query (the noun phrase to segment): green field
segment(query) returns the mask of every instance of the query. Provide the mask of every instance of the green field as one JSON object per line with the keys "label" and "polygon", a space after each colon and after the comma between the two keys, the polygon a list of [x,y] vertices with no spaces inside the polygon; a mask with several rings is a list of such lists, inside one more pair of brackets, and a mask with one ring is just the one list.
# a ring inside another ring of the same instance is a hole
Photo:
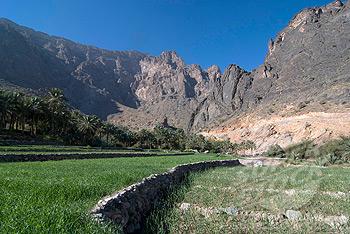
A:
{"label": "green field", "polygon": [[5,146],[0,146],[0,151],[3,152],[8,152],[6,151],[13,152],[33,151],[38,151],[45,152],[45,151],[49,152],[53,152],[60,151],[60,152],[65,151],[88,151],[92,149],[101,149],[97,147],[79,146],[62,146],[56,145],[58,146],[50,145],[8,145],[10,146],[3,145]]}
{"label": "green field", "polygon": [[176,204],[173,208],[164,213],[155,214],[153,219],[157,221],[158,226],[156,231],[160,232],[166,228],[172,233],[313,233],[317,232],[326,233],[350,233],[349,217],[350,213],[350,168],[287,167],[272,168],[266,167],[254,168],[237,167],[218,169],[190,176],[190,187],[180,192],[173,198]]}
{"label": "green field", "polygon": [[166,171],[172,167],[180,164],[208,160],[228,159],[220,158],[215,155],[195,155],[194,156],[164,157],[132,158],[97,159],[91,160],[75,160],[0,164],[0,233],[7,233],[108,233],[113,232],[112,228],[104,227],[90,220],[89,210],[103,197],[140,180],[152,174]]}
{"label": "green field", "polygon": [[186,152],[152,149],[125,148],[110,148],[100,147],[78,146],[65,146],[43,145],[23,145],[19,146],[0,146],[0,156],[16,156],[21,155],[25,156],[34,155],[97,155],[91,158],[99,158],[99,155],[103,156],[105,154],[118,156],[119,154],[122,156],[129,154],[135,154],[147,156],[156,156],[179,155],[177,156],[195,154],[192,152]]}
{"label": "green field", "polygon": [[131,148],[127,149],[123,148],[106,148],[100,147],[78,146],[64,146],[42,145],[24,145],[20,146],[16,145],[18,146],[0,146],[0,153],[5,153],[3,154],[10,153],[12,154],[15,153],[63,153],[92,152],[140,152],[140,150]]}

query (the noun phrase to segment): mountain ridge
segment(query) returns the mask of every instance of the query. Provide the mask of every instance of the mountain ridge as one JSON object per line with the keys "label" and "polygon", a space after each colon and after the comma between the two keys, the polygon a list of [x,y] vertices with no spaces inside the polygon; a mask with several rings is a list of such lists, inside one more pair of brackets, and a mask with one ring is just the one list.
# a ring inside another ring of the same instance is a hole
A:
{"label": "mountain ridge", "polygon": [[[4,65],[0,72],[0,76],[9,83],[27,88],[38,89],[44,89],[52,87],[58,87],[64,90],[72,105],[89,114],[95,114],[103,118],[120,112],[120,106],[135,110],[139,109],[141,104],[147,106],[151,105],[156,101],[164,101],[164,99],[173,99],[164,105],[171,105],[170,109],[177,108],[181,102],[185,104],[190,102],[193,109],[197,101],[203,93],[207,92],[209,80],[209,76],[206,71],[196,64],[187,65],[174,51],[166,51],[157,56],[153,56],[135,51],[111,51],[91,46],[79,44],[61,37],[53,36],[22,26],[3,18],[0,22],[1,29],[8,37],[17,38],[23,46],[16,51],[14,45],[2,44],[2,50],[9,49],[9,56],[0,58]],[[33,57],[32,50],[38,50],[37,54],[46,55],[45,59],[38,58],[33,61],[20,61],[18,57],[23,58]],[[16,65],[16,70],[7,71],[9,66],[8,61],[11,56],[17,57],[11,60]],[[177,123],[179,127],[185,128],[187,119]],[[18,77],[25,77],[24,73],[33,75],[30,79],[23,80]],[[161,120],[168,112],[157,116],[155,123]],[[37,71],[27,71],[30,67],[38,67]],[[179,117],[170,114],[171,122]],[[50,61],[53,65],[47,69],[46,61]],[[59,70],[61,74],[50,74],[55,70]],[[19,72],[24,67],[26,71]],[[179,99],[178,103],[172,100]],[[187,110],[182,110],[188,115]],[[145,95],[149,95],[145,101]],[[160,70],[154,71],[155,67]],[[30,64],[27,69],[26,64]],[[147,79],[153,84],[148,83]]]}
{"label": "mountain ridge", "polygon": [[[230,65],[222,72],[216,64],[205,69],[195,64],[187,64],[175,51],[167,51],[155,56],[139,52],[121,51],[111,51],[83,45],[63,38],[50,36],[18,25],[0,20],[0,50],[7,52],[0,55],[0,78],[14,85],[37,90],[54,86],[62,88],[73,105],[88,114],[96,114],[114,123],[125,125],[134,129],[151,128],[167,117],[171,125],[195,132],[208,130],[207,135],[232,140],[243,139],[234,134],[246,134],[232,129],[232,121],[249,116],[253,119],[257,116],[267,119],[286,116],[296,116],[316,111],[335,112],[348,112],[350,97],[350,3],[337,0],[324,6],[305,9],[296,14],[286,27],[277,34],[275,38],[268,43],[268,52],[262,65],[249,72],[234,64]],[[284,143],[282,137],[276,137],[276,144]],[[242,129],[255,127],[237,123]],[[333,135],[337,135],[338,130],[334,129]],[[269,127],[264,127],[265,131],[271,131]],[[217,131],[222,128],[226,131]],[[293,139],[288,143],[294,143]]]}

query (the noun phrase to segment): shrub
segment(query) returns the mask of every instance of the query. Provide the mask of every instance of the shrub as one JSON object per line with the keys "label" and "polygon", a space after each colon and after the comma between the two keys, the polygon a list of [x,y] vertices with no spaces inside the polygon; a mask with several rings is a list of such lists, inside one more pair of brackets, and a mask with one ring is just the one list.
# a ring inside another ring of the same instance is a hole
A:
{"label": "shrub", "polygon": [[288,147],[284,150],[278,145],[272,145],[264,155],[268,157],[287,157],[289,162],[293,163],[297,163],[303,160],[308,159],[316,159],[315,164],[322,166],[326,166],[333,165],[337,164],[350,163],[350,137],[344,137],[337,140],[333,140],[326,143],[318,147],[313,141],[306,141],[296,144],[292,145]]}
{"label": "shrub", "polygon": [[345,163],[349,163],[350,161],[350,138],[342,138],[337,140],[333,140],[319,147],[317,158],[317,162],[321,165],[329,165]]}
{"label": "shrub", "polygon": [[286,157],[290,158],[294,160],[313,158],[315,158],[315,155],[317,155],[317,149],[315,144],[311,141],[306,141],[296,144],[290,146],[285,149],[286,155]]}
{"label": "shrub", "polygon": [[345,162],[340,155],[337,155],[333,153],[329,153],[324,156],[318,157],[316,160],[316,164],[322,166],[327,166],[332,165],[345,163]]}
{"label": "shrub", "polygon": [[267,157],[272,157],[285,158],[286,156],[286,154],[284,150],[280,145],[276,144],[271,146],[270,146],[268,150],[265,154]]}

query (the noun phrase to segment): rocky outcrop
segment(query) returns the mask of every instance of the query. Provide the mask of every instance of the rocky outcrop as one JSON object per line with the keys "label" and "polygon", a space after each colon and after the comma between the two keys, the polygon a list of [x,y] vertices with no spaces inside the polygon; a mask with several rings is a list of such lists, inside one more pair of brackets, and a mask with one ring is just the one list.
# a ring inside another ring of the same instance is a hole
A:
{"label": "rocky outcrop", "polygon": [[21,87],[43,93],[49,88],[56,87],[63,89],[70,103],[77,108],[88,114],[95,114],[105,119],[110,115],[109,119],[113,122],[121,123],[133,128],[153,127],[164,115],[168,116],[171,123],[178,127],[186,127],[191,114],[198,104],[208,93],[210,76],[217,76],[220,72],[217,66],[211,67],[210,74],[197,65],[188,65],[174,52],[165,52],[156,57],[137,52],[110,51],[76,43],[63,38],[48,35],[16,24],[6,19],[0,19],[0,73],[1,87]]}
{"label": "rocky outcrop", "polygon": [[249,76],[251,74],[236,65],[230,65],[222,76],[214,66],[210,81],[210,89],[208,94],[205,99],[201,102],[192,114],[188,128],[190,130],[197,130],[203,128],[207,128],[209,124],[218,124],[218,122],[224,118],[226,118],[238,110],[242,110],[243,106],[243,98],[246,92],[250,87],[252,80]]}
{"label": "rocky outcrop", "polygon": [[216,161],[202,162],[178,166],[165,173],[158,175],[153,175],[115,194],[101,200],[91,212],[95,218],[100,221],[110,221],[119,226],[124,233],[137,233],[141,231],[147,217],[153,209],[160,205],[169,194],[171,192],[183,183],[189,174],[189,173],[202,171],[213,168],[220,167],[229,167],[241,165],[238,160],[225,160],[223,161]]}
{"label": "rocky outcrop", "polygon": [[[335,104],[341,106],[350,101],[349,83],[350,79],[350,43],[349,39],[350,33],[350,10],[340,1],[336,1],[323,7],[311,8],[302,11],[291,20],[286,28],[277,35],[276,39],[269,41],[269,52],[264,63],[250,74],[238,72],[236,68],[229,67],[223,77],[221,82],[227,89],[214,87],[214,93],[222,93],[221,96],[216,94],[208,97],[208,104],[203,106],[200,111],[195,112],[198,120],[205,126],[212,121],[206,113],[211,112],[213,116],[228,115],[225,119],[248,112],[260,113],[271,109],[275,112],[282,111],[285,105],[292,105],[296,107],[306,102],[309,107],[321,104],[330,106]],[[224,79],[229,73],[234,79]],[[207,111],[213,105],[212,110]]]}
{"label": "rocky outcrop", "polygon": [[164,52],[158,57],[147,57],[140,61],[141,70],[139,74],[136,75],[136,83],[135,85],[136,89],[135,93],[139,100],[145,104],[153,103],[161,100],[170,99],[199,98],[207,92],[208,88],[208,74],[202,70],[200,66],[194,65],[186,66],[183,60],[174,52]]}
{"label": "rocky outcrop", "polygon": [[210,89],[211,81],[221,73],[217,66],[213,66],[207,71],[203,70],[199,65],[186,65],[184,61],[174,52],[164,52],[158,57],[149,56],[140,61],[141,72],[136,75],[136,81],[134,85],[135,94],[140,102],[140,106],[136,109],[132,109],[124,106],[119,114],[109,116],[109,121],[116,123],[120,123],[134,129],[147,128],[152,128],[166,115],[172,125],[182,128],[187,129],[188,122],[193,112],[201,101],[206,98]]}
{"label": "rocky outcrop", "polygon": [[293,103],[297,105],[301,102],[306,101],[311,105],[321,102],[340,103],[344,101],[349,101],[349,93],[348,86],[350,79],[349,73],[350,71],[349,61],[350,51],[350,43],[348,39],[350,34],[350,12],[340,1],[336,1],[324,7],[307,9],[298,14],[289,24],[287,28],[280,32],[275,40],[274,45],[266,59],[264,65],[252,73],[253,81],[251,92],[253,95],[248,96],[245,101],[252,104],[260,97],[262,97],[258,104],[266,106],[274,103]]}

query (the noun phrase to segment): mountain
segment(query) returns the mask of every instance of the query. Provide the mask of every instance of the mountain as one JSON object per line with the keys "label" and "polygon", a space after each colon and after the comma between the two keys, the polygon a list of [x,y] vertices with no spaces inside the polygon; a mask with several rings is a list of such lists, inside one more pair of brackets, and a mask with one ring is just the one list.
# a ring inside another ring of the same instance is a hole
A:
{"label": "mountain", "polygon": [[159,57],[137,52],[110,51],[76,43],[66,39],[48,35],[16,24],[6,19],[0,19],[0,84],[7,87],[20,87],[39,93],[51,87],[58,87],[63,89],[71,104],[88,114],[95,114],[111,122],[128,126],[135,129],[151,128],[166,117],[171,125],[191,131],[200,132],[209,137],[216,137],[235,141],[252,140],[257,144],[257,152],[265,151],[269,145],[276,144],[285,146],[309,139],[319,142],[350,134],[350,1],[345,4],[338,0],[325,6],[306,9],[297,14],[275,38],[268,43],[268,53],[263,64],[251,72],[246,71],[237,65],[231,65],[222,73],[216,64],[206,69],[194,64],[187,65],[176,52],[163,52]]}
{"label": "mountain", "polygon": [[158,57],[147,57],[140,61],[140,65],[141,69],[140,73],[136,75],[135,94],[140,103],[140,107],[136,109],[125,107],[121,107],[121,113],[109,116],[109,121],[122,124],[134,128],[139,128],[152,127],[167,117],[172,125],[188,130],[188,123],[193,113],[200,104],[207,96],[212,84],[213,84],[216,76],[220,76],[220,69],[216,66],[211,66],[208,70],[204,70],[198,65],[186,65],[182,59],[174,52],[164,52]]}
{"label": "mountain", "polygon": [[[214,101],[208,100],[198,112],[207,115],[206,109],[226,102],[226,108],[231,116],[218,127],[204,134],[224,138],[228,138],[234,141],[251,140],[256,143],[259,151],[265,151],[270,144],[278,144],[285,146],[309,139],[319,142],[344,135],[350,134],[350,38],[350,2],[344,4],[340,1],[335,1],[323,7],[310,8],[302,11],[291,20],[286,28],[279,33],[275,40],[271,40],[269,44],[269,51],[264,63],[250,74],[244,74],[240,72],[234,72],[233,77],[236,85],[228,100],[223,102],[221,95],[226,91],[210,96]],[[228,107],[227,103],[232,104],[232,108]]]}
{"label": "mountain", "polygon": [[109,114],[118,112],[117,102],[132,107],[137,107],[138,101],[133,94],[132,89],[132,85],[135,81],[135,75],[140,71],[139,62],[147,55],[137,52],[124,52],[103,50],[95,47],[78,44],[63,38],[51,36],[25,27],[20,26],[6,19],[0,19],[0,78],[3,85],[13,85],[34,90],[45,90],[49,88],[56,87],[63,89],[70,103],[84,112],[90,114],[95,114],[103,118]]}
{"label": "mountain", "polygon": [[[0,85],[8,87],[18,87],[32,90],[39,93],[53,87],[62,88],[71,105],[88,114],[95,114],[104,119],[111,115],[109,119],[133,128],[151,127],[163,120],[166,115],[174,125],[185,128],[193,111],[209,90],[210,75],[198,65],[186,65],[182,59],[174,52],[165,52],[156,57],[137,52],[110,51],[90,46],[82,45],[63,38],[48,35],[16,24],[7,19],[0,19]],[[216,66],[212,72],[219,69]]]}

